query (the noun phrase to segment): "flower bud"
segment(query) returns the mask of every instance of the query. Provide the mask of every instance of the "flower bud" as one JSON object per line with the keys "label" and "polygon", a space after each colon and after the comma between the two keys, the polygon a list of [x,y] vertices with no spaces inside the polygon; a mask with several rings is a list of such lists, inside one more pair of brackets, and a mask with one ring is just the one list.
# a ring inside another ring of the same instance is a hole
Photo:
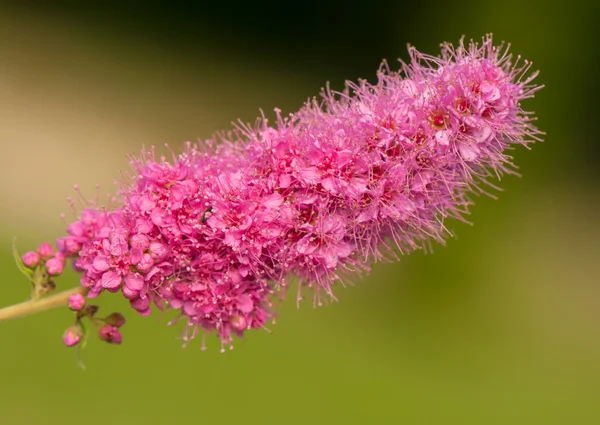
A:
{"label": "flower bud", "polygon": [[106,324],[111,325],[114,327],[118,328],[124,325],[126,321],[124,316],[119,313],[112,313],[112,314],[106,317],[105,320]]}
{"label": "flower bud", "polygon": [[37,251],[41,257],[45,258],[49,258],[53,256],[54,254],[54,250],[51,245],[45,242],[39,246]]}
{"label": "flower bud", "polygon": [[82,331],[79,325],[75,325],[68,328],[63,334],[63,342],[67,347],[71,347],[77,345],[80,341],[82,337]]}
{"label": "flower bud", "polygon": [[231,328],[237,332],[241,332],[247,329],[247,322],[246,318],[242,315],[235,315],[230,318],[230,324]]}
{"label": "flower bud", "polygon": [[45,265],[47,270],[47,273],[51,276],[57,276],[62,274],[64,270],[65,264],[65,259],[63,254],[59,253],[53,257],[46,261]]}
{"label": "flower bud", "polygon": [[32,270],[36,268],[39,263],[40,259],[39,254],[31,251],[26,253],[21,257],[21,259],[26,268],[32,269]]}
{"label": "flower bud", "polygon": [[74,311],[79,311],[83,308],[86,303],[86,301],[82,294],[78,293],[68,296],[68,300],[67,300],[69,308]]}
{"label": "flower bud", "polygon": [[82,244],[76,240],[76,238],[72,236],[67,236],[69,237],[64,237],[57,239],[56,243],[59,250],[67,255],[72,256],[70,255],[75,255],[81,250]]}
{"label": "flower bud", "polygon": [[117,327],[108,324],[101,326],[98,332],[99,338],[104,341],[113,344],[121,344],[122,340],[122,336]]}

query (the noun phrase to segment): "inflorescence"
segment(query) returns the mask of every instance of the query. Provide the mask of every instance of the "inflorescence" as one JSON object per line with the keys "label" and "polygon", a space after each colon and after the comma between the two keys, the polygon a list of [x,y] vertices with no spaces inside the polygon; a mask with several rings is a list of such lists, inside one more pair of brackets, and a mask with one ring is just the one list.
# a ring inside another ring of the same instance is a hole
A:
{"label": "inflorescence", "polygon": [[[58,239],[56,252],[47,243],[21,257],[25,268],[56,278],[70,259],[91,299],[106,291],[122,294],[141,315],[149,315],[152,307],[176,310],[186,324],[184,341],[192,340],[199,331],[215,332],[225,346],[231,344],[233,335],[242,336],[246,330],[263,328],[274,315],[271,300],[285,296],[292,276],[298,278],[297,299],[310,292],[316,305],[333,296],[332,287],[352,275],[369,269],[370,264],[388,254],[407,253],[451,236],[445,224],[447,218],[463,219],[470,204],[468,196],[473,191],[483,193],[490,177],[515,173],[507,152],[514,146],[541,140],[530,113],[521,109],[521,100],[532,97],[540,87],[531,83],[537,73],[529,74],[530,62],[512,59],[507,46],[494,46],[490,35],[479,44],[442,45],[441,57],[428,56],[409,47],[410,61],[396,73],[384,62],[377,73],[377,83],[347,83],[344,92],[324,90],[321,97],[310,100],[296,113],[283,117],[278,109],[275,127],[262,117],[254,126],[242,126],[199,144],[187,143],[182,153],[170,160],[156,157],[153,149],[131,160],[133,173],[117,194],[121,206],[109,209],[90,204],[67,229],[67,235]],[[101,340],[120,344],[123,318],[118,312],[104,319],[93,319],[97,309],[79,295],[68,299],[68,306],[77,313],[77,324],[66,331],[62,340],[71,347],[81,340],[80,322],[85,316],[97,322]]]}

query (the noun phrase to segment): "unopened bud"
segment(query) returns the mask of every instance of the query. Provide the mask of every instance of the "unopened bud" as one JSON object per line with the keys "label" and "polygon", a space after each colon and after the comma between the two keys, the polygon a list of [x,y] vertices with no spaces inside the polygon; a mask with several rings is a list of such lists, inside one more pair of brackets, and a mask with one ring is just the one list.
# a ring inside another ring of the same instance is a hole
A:
{"label": "unopened bud", "polygon": [[126,321],[124,316],[122,314],[118,313],[112,313],[112,314],[106,317],[105,320],[106,324],[111,325],[114,327],[118,328],[124,325]]}
{"label": "unopened bud", "polygon": [[37,251],[41,257],[45,258],[49,258],[53,256],[54,254],[54,250],[51,245],[45,242],[39,246]]}
{"label": "unopened bud", "polygon": [[117,327],[110,325],[106,324],[101,327],[98,332],[100,339],[106,342],[113,344],[121,344],[122,340],[122,336]]}
{"label": "unopened bud", "polygon": [[75,311],[79,311],[85,306],[86,302],[86,301],[82,294],[78,293],[69,296],[67,301],[70,309]]}
{"label": "unopened bud", "polygon": [[238,332],[239,332],[243,331],[247,329],[247,322],[246,318],[242,315],[235,315],[230,318],[230,324],[232,329]]}
{"label": "unopened bud", "polygon": [[63,342],[67,347],[71,347],[77,345],[81,341],[82,335],[82,331],[79,325],[75,325],[68,328],[63,334]]}
{"label": "unopened bud", "polygon": [[64,255],[59,253],[45,262],[47,273],[51,276],[57,276],[62,274],[64,270],[65,264],[65,260]]}
{"label": "unopened bud", "polygon": [[21,258],[24,265],[28,268],[33,270],[39,264],[40,258],[38,253],[30,251],[30,252],[25,253]]}

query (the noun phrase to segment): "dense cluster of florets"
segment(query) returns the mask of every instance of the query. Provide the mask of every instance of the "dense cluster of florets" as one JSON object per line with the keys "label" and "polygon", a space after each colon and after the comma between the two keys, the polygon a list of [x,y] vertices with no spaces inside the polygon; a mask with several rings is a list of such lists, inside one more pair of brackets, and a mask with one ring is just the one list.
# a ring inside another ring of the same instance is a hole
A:
{"label": "dense cluster of florets", "polygon": [[[277,110],[276,127],[261,119],[254,128],[244,127],[200,144],[187,144],[183,152],[170,162],[147,151],[133,161],[132,183],[121,187],[122,206],[110,211],[94,208],[84,210],[57,245],[62,256],[72,258],[75,269],[82,274],[81,282],[92,298],[104,291],[121,292],[142,316],[150,313],[151,306],[176,309],[188,324],[185,339],[193,338],[199,330],[215,331],[224,344],[230,344],[233,334],[240,336],[248,329],[262,328],[273,315],[270,299],[287,291],[290,276],[298,276],[298,299],[304,287],[309,287],[318,305],[323,297],[332,297],[332,286],[345,275],[368,269],[369,265],[387,252],[411,252],[432,240],[443,241],[449,234],[445,226],[446,218],[461,218],[470,203],[466,196],[489,177],[513,171],[505,151],[513,145],[539,140],[530,115],[522,110],[519,101],[531,97],[538,87],[531,84],[534,75],[525,78],[530,63],[512,63],[506,49],[493,46],[491,38],[485,38],[482,45],[443,46],[441,57],[426,56],[410,48],[411,61],[398,72],[391,72],[385,62],[379,70],[377,83],[349,83],[341,94],[325,90],[321,98],[309,101],[300,111],[284,119]],[[103,338],[112,338],[107,330]]]}

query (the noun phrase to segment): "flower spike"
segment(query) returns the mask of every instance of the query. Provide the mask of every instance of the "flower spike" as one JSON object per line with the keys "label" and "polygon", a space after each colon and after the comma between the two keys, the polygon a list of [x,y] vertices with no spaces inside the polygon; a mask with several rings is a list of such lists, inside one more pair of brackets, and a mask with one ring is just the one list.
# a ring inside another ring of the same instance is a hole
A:
{"label": "flower spike", "polygon": [[[186,323],[185,343],[202,331],[215,332],[224,347],[250,329],[265,329],[266,322],[274,318],[271,299],[285,296],[290,276],[299,277],[298,300],[304,291],[312,293],[315,306],[332,297],[334,286],[386,256],[411,252],[452,236],[446,225],[446,219],[465,220],[472,192],[485,194],[491,179],[516,172],[508,152],[516,145],[527,145],[542,138],[531,114],[520,105],[542,87],[532,83],[531,63],[513,59],[506,45],[495,46],[490,35],[478,43],[443,44],[440,57],[428,56],[409,46],[410,61],[393,72],[385,61],[377,72],[377,82],[348,82],[341,93],[327,87],[320,96],[309,101],[298,111],[285,119],[277,109],[274,127],[263,117],[253,126],[241,124],[235,129],[198,144],[186,143],[182,153],[169,160],[157,158],[153,149],[131,159],[130,183],[123,183],[118,196],[121,204],[106,210],[90,203],[57,242],[58,252],[46,245],[22,258],[26,269],[43,263],[51,277],[62,273],[65,259],[70,259],[91,299],[104,292],[121,293],[140,315],[149,315],[153,307],[175,310]],[[111,315],[99,329],[100,338],[115,345],[121,343],[122,316]],[[84,308],[85,300],[74,297],[68,301],[72,309]],[[72,329],[65,336],[67,346],[78,343]]]}

